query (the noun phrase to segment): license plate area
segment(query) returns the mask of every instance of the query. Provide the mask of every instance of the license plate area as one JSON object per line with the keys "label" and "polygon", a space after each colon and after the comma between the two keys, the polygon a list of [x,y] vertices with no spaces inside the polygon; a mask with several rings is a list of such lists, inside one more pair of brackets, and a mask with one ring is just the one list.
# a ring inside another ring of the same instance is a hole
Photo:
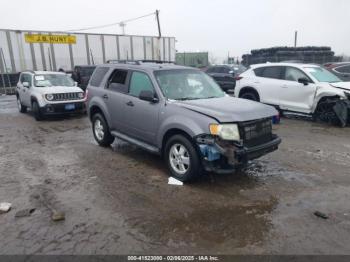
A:
{"label": "license plate area", "polygon": [[75,109],[75,104],[65,104],[65,108],[64,106],[65,110],[70,111]]}

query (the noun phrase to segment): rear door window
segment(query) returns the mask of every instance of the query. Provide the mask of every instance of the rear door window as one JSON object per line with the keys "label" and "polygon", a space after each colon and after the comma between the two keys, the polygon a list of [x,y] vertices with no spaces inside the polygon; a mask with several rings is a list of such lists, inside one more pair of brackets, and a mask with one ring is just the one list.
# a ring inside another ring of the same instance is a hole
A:
{"label": "rear door window", "polygon": [[282,79],[282,73],[283,67],[279,66],[271,66],[269,67],[265,67],[254,69],[254,71],[257,76],[268,78],[277,79]]}
{"label": "rear door window", "polygon": [[126,93],[128,92],[127,79],[128,71],[124,70],[122,70],[116,69],[118,70],[114,70],[109,79],[107,88],[113,91],[122,92],[122,93]]}
{"label": "rear door window", "polygon": [[109,68],[107,67],[97,67],[92,76],[90,81],[90,85],[97,87],[100,87],[103,79],[108,71],[109,71]]}
{"label": "rear door window", "polygon": [[137,71],[133,72],[130,80],[129,93],[130,95],[138,97],[141,92],[141,91],[148,90],[154,92],[153,84],[147,74],[140,72],[135,72]]}

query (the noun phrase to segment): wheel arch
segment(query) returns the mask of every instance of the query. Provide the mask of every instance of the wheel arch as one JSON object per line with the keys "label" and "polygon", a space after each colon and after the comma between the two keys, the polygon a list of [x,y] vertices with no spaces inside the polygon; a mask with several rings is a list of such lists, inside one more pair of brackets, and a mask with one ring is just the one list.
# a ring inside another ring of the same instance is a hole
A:
{"label": "wheel arch", "polygon": [[92,118],[93,114],[97,113],[101,113],[107,122],[108,126],[111,127],[111,121],[110,116],[106,107],[97,101],[96,100],[90,102],[88,108],[88,113],[90,121],[92,121]]}
{"label": "wheel arch", "polygon": [[165,146],[168,140],[175,135],[182,135],[185,137],[195,146],[193,138],[189,133],[184,130],[180,128],[171,128],[167,130],[163,136],[162,140],[161,149],[161,155],[163,155],[164,154]]}
{"label": "wheel arch", "polygon": [[242,95],[247,92],[253,92],[257,94],[255,95],[257,95],[259,102],[261,97],[260,94],[257,90],[256,88],[249,86],[244,86],[246,87],[242,87],[239,92],[238,96],[240,99]]}
{"label": "wheel arch", "polygon": [[324,101],[328,99],[339,99],[342,97],[337,94],[322,94],[317,97],[316,98],[313,105],[312,109],[312,113],[315,113],[319,104]]}

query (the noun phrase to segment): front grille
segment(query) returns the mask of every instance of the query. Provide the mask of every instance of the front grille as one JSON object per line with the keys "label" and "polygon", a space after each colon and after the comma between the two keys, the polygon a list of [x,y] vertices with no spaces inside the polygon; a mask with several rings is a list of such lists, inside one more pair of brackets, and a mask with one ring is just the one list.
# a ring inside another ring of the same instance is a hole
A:
{"label": "front grille", "polygon": [[239,126],[240,126],[240,131],[242,139],[243,137],[243,142],[245,146],[250,147],[255,146],[266,143],[272,140],[272,125],[271,120],[272,119],[269,118],[265,119],[246,122],[241,123]]}
{"label": "front grille", "polygon": [[80,94],[76,92],[74,93],[61,93],[53,94],[54,98],[53,101],[64,101],[74,100],[78,100],[82,99],[78,97],[78,94]]}

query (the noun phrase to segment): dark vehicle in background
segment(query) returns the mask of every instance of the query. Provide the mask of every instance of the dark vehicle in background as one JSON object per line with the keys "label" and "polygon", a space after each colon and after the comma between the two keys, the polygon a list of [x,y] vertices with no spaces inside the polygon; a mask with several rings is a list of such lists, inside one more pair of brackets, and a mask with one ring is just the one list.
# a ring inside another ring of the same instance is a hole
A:
{"label": "dark vehicle in background", "polygon": [[91,76],[94,71],[96,67],[97,66],[85,65],[78,65],[80,66],[75,66],[73,72],[72,71],[72,76],[73,80],[77,82],[79,87],[85,91],[86,88]]}
{"label": "dark vehicle in background", "polygon": [[349,82],[350,80],[350,62],[340,62],[336,63],[328,63],[324,64],[324,67],[340,78],[342,80],[345,82]]}
{"label": "dark vehicle in background", "polygon": [[218,83],[222,90],[228,93],[233,92],[236,84],[236,79],[239,75],[240,74],[246,70],[246,68],[242,65],[232,64],[228,64],[230,65],[215,65],[211,66],[204,71],[208,74]]}

